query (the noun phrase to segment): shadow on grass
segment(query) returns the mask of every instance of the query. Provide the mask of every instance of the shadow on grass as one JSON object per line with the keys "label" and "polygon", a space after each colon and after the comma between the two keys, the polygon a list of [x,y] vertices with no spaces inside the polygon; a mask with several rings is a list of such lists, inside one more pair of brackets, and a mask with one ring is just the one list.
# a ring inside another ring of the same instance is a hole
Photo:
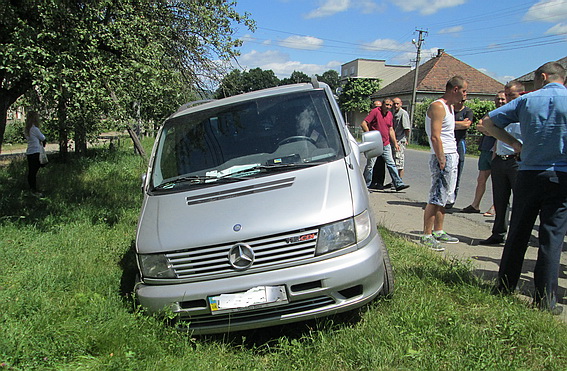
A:
{"label": "shadow on grass", "polygon": [[325,317],[287,324],[236,332],[219,334],[197,336],[198,339],[205,342],[218,342],[227,343],[233,346],[255,351],[259,354],[268,353],[272,352],[274,348],[278,348],[282,339],[289,341],[309,341],[313,339],[313,334],[319,332],[330,332],[354,326],[361,320],[361,315],[368,306],[366,305],[361,308],[339,313]]}
{"label": "shadow on grass", "polygon": [[112,226],[119,222],[125,208],[137,208],[140,203],[139,178],[132,175],[132,169],[121,168],[124,163],[119,153],[100,148],[90,149],[86,157],[77,157],[73,152],[65,163],[57,154],[50,156],[50,163],[38,172],[38,185],[46,197],[40,199],[30,194],[27,182],[27,164],[25,159],[15,159],[8,165],[0,169],[0,224],[4,221],[16,222],[23,225],[33,225],[41,231],[47,231],[56,225],[83,218],[88,218],[92,224],[102,223]]}

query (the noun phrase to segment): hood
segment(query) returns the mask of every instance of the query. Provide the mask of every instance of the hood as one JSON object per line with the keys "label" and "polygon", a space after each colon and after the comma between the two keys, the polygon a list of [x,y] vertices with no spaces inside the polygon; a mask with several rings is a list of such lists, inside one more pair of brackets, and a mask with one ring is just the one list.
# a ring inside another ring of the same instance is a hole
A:
{"label": "hood", "polygon": [[236,242],[268,235],[316,226],[353,216],[352,192],[349,179],[358,168],[350,169],[344,159],[322,165],[285,172],[250,180],[201,188],[197,190],[163,195],[146,195],[139,222],[136,245],[139,253],[148,253],[172,251],[198,246],[204,246]]}

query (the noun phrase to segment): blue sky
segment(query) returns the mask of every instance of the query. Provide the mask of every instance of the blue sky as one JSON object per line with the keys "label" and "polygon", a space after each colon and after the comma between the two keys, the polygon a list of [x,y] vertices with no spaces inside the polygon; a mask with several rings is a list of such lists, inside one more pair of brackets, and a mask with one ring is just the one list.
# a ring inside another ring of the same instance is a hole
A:
{"label": "blue sky", "polygon": [[251,32],[243,26],[237,26],[237,36],[244,41],[238,63],[243,69],[260,68],[273,70],[279,78],[288,77],[295,70],[311,75],[334,69],[340,72],[340,65],[358,58],[385,60],[390,65],[415,65],[416,48],[411,39],[418,39],[417,28],[427,31],[422,47],[421,62],[429,60],[440,48],[462,61],[504,83],[532,71],[544,63],[567,56],[567,0],[404,0],[237,0],[236,10],[241,13],[248,12],[257,25],[256,32]]}

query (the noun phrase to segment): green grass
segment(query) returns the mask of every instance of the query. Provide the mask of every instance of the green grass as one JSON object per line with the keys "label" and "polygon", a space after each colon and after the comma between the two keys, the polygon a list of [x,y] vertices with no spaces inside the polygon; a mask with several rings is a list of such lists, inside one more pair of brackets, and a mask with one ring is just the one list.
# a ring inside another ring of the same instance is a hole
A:
{"label": "green grass", "polygon": [[381,231],[388,246],[396,274],[396,290],[392,298],[374,301],[360,312],[300,324],[229,335],[198,337],[174,330],[164,319],[145,315],[129,297],[133,270],[131,255],[141,198],[140,177],[146,164],[129,149],[123,148],[115,153],[96,148],[88,158],[61,163],[52,155],[48,167],[40,170],[39,181],[48,198],[39,201],[25,191],[25,161],[16,161],[0,170],[0,369],[26,370],[30,369],[203,370],[215,369],[270,370],[372,370],[376,369],[433,370],[563,370],[567,369],[567,326],[550,315],[530,308],[516,298],[489,295],[489,285],[474,276],[468,263],[446,260],[385,230]]}

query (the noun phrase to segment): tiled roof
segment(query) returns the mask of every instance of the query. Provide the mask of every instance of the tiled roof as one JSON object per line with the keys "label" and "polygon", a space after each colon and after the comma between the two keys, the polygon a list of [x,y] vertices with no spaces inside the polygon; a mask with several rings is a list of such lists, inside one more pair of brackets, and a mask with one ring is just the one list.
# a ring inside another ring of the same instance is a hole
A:
{"label": "tiled roof", "polygon": [[[533,71],[515,79],[516,80],[523,82],[532,81],[534,80],[535,70]],[[563,58],[556,61],[557,62],[561,64],[567,69],[567,56]]]}
{"label": "tiled roof", "polygon": [[[445,85],[450,78],[456,75],[460,75],[468,81],[468,94],[493,94],[504,88],[503,84],[465,63],[446,53],[439,53],[441,54],[420,65],[419,69],[417,89],[418,92],[438,92],[442,94],[445,90]],[[412,92],[413,88],[415,69],[376,92],[378,96],[387,96]]]}

